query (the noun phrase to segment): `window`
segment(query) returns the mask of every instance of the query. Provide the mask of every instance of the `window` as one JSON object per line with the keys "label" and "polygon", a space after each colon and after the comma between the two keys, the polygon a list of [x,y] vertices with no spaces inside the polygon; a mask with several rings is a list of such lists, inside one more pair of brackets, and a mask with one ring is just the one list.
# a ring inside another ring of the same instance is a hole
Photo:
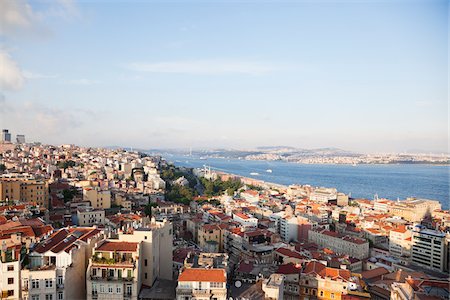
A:
{"label": "window", "polygon": [[108,286],[108,291],[109,293],[113,293],[113,286],[111,285]]}
{"label": "window", "polygon": [[132,271],[131,270],[127,270],[127,276],[128,278],[132,277]]}
{"label": "window", "polygon": [[32,282],[32,289],[39,289],[39,280],[37,279],[33,279]]}
{"label": "window", "polygon": [[147,240],[147,236],[143,237],[146,239],[144,240]]}
{"label": "window", "polygon": [[118,278],[122,278],[122,271],[120,268],[118,271]]}
{"label": "window", "polygon": [[7,267],[7,271],[14,271],[14,266],[10,265],[12,266],[9,266]]}
{"label": "window", "polygon": [[52,288],[53,286],[53,281],[50,279],[45,279],[45,287],[48,288]]}
{"label": "window", "polygon": [[127,285],[126,287],[126,291],[127,295],[132,295],[132,286],[131,285]]}
{"label": "window", "polygon": [[8,290],[7,295],[9,296],[7,297],[14,296],[14,290]]}
{"label": "window", "polygon": [[109,271],[109,275],[110,277],[114,277],[114,269],[110,269]]}
{"label": "window", "polygon": [[104,285],[100,285],[100,293],[105,293],[105,290]]}
{"label": "window", "polygon": [[148,262],[146,258],[144,261],[144,265],[147,266],[148,264]]}
{"label": "window", "polygon": [[119,286],[117,286],[116,289],[117,294],[121,294],[121,287]]}
{"label": "window", "polygon": [[40,295],[32,295],[31,298],[31,300],[40,300]]}
{"label": "window", "polygon": [[58,276],[57,279],[57,284],[59,285],[63,285],[63,276]]}
{"label": "window", "polygon": [[211,282],[210,285],[211,288],[223,288],[223,283],[219,282]]}
{"label": "window", "polygon": [[53,300],[53,295],[51,294],[46,294],[45,296],[45,300]]}
{"label": "window", "polygon": [[14,284],[14,278],[8,278],[8,284]]}
{"label": "window", "polygon": [[331,299],[334,299],[335,298],[335,294],[333,293],[331,293]]}
{"label": "window", "polygon": [[64,299],[64,295],[63,292],[58,292],[58,300],[63,300]]}
{"label": "window", "polygon": [[146,276],[144,276],[146,280],[148,276],[146,271],[144,275]]}
{"label": "window", "polygon": [[323,296],[324,294],[324,292],[322,291],[320,291],[320,296]]}

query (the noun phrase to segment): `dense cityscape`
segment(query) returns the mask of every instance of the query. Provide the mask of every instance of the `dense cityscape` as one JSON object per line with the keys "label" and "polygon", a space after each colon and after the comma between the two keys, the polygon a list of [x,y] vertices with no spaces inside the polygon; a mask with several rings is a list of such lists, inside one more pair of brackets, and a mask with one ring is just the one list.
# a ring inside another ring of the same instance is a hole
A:
{"label": "dense cityscape", "polygon": [[208,167],[196,169],[175,166],[163,158],[129,150],[80,147],[70,144],[57,146],[26,142],[25,135],[17,135],[14,140],[8,130],[3,130],[0,148],[0,234],[1,242],[0,283],[3,299],[52,300],[75,299],[307,299],[449,299],[450,211],[441,209],[439,201],[428,199],[354,199],[332,187],[317,187],[306,185],[285,186],[212,170]]}

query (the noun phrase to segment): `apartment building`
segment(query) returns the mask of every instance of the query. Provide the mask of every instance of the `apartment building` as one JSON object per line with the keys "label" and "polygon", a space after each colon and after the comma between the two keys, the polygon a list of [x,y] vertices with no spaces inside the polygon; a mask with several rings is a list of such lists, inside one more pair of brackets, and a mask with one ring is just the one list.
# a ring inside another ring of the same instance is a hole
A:
{"label": "apartment building", "polygon": [[446,263],[448,264],[446,252],[446,234],[439,231],[427,229],[424,226],[416,225],[413,230],[412,235],[412,242],[411,259],[412,263],[427,268],[442,272],[446,271],[447,268]]}
{"label": "apartment building", "polygon": [[78,226],[86,226],[101,225],[105,224],[105,210],[103,209],[96,209],[92,207],[78,207],[77,210],[77,218]]}
{"label": "apartment building", "polygon": [[358,289],[358,284],[352,276],[351,272],[348,270],[331,268],[317,261],[312,261],[306,265],[301,275],[300,284],[300,299],[334,299],[338,300],[343,299],[344,296]]}
{"label": "apartment building", "polygon": [[89,300],[94,299],[122,299],[137,300],[141,285],[142,278],[139,273],[143,266],[140,258],[141,248],[140,250],[141,243],[135,242],[126,242],[115,240],[103,240],[93,250],[93,255],[89,262],[86,275],[86,287],[87,293],[85,298]]}
{"label": "apartment building", "polygon": [[20,298],[20,292],[19,288],[20,284],[20,257],[21,245],[20,243],[16,245],[9,240],[2,240],[1,244],[0,253],[0,283],[1,299],[6,299],[11,300]]}
{"label": "apartment building", "polygon": [[86,187],[84,188],[83,189],[83,199],[84,201],[88,201],[90,202],[92,207],[96,208],[100,208],[107,209],[111,208],[111,194],[109,190],[102,190],[98,187]]}
{"label": "apartment building", "polygon": [[405,300],[436,299],[448,300],[450,295],[449,292],[449,284],[448,280],[437,280],[419,279],[407,278],[405,282],[396,282],[392,283],[390,291],[390,300]]}
{"label": "apartment building", "polygon": [[310,193],[310,200],[315,202],[326,203],[333,201],[337,201],[337,190],[333,188],[316,188],[315,190]]}
{"label": "apartment building", "polygon": [[0,202],[7,201],[13,201],[34,202],[43,207],[48,207],[49,201],[48,184],[46,181],[36,180],[29,177],[17,176],[2,176],[0,179]]}
{"label": "apartment building", "polygon": [[176,289],[176,300],[206,299],[227,300],[227,290],[226,285],[227,277],[224,269],[212,269],[190,268],[186,268],[181,271],[178,280],[178,285]]}
{"label": "apartment building", "polygon": [[405,225],[401,225],[396,228],[391,230],[389,234],[389,251],[390,255],[400,259],[403,264],[408,264],[410,260],[411,252],[412,236],[412,232]]}
{"label": "apartment building", "polygon": [[241,223],[242,226],[247,227],[257,227],[258,221],[258,219],[252,216],[250,216],[246,214],[238,212],[234,213],[233,214],[233,220],[237,221],[237,222]]}
{"label": "apartment building", "polygon": [[84,299],[86,294],[85,286],[87,262],[95,243],[103,238],[103,232],[95,228],[64,228],[54,233],[47,239],[38,244],[29,255],[29,264],[21,270],[22,292],[22,299],[46,300]]}
{"label": "apartment building", "polygon": [[172,223],[166,220],[158,221],[152,218],[151,222],[143,227],[125,232],[120,232],[118,236],[118,241],[140,243],[140,256],[141,266],[139,273],[141,279],[141,283],[149,287],[151,287],[157,278],[171,280],[173,276],[172,268],[173,262],[173,230]]}
{"label": "apartment building", "polygon": [[328,248],[338,253],[347,254],[352,257],[360,259],[364,259],[369,257],[369,242],[364,239],[353,237],[346,235],[342,235],[336,232],[331,231],[324,229],[318,229],[316,230],[310,230],[308,233],[308,238],[310,242],[314,242],[319,246],[323,248]]}
{"label": "apartment building", "polygon": [[221,228],[218,224],[205,224],[199,229],[198,234],[198,242],[199,246],[207,252],[223,252],[224,246],[224,235]]}

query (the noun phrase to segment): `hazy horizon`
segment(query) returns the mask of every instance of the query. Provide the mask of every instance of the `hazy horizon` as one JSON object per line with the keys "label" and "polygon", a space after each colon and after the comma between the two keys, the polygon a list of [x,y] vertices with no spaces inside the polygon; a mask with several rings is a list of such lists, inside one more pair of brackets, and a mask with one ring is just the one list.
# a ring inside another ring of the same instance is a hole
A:
{"label": "hazy horizon", "polygon": [[362,153],[418,152],[448,153],[448,64],[449,2],[444,0],[292,1],[276,2],[228,1],[75,1],[67,0],[47,1],[5,0],[0,2],[1,35],[0,62],[0,127],[9,129],[13,134],[25,134],[28,140],[51,144],[74,144],[91,147],[116,145],[146,149],[175,149],[204,148],[249,149],[264,145],[285,145],[304,149],[335,148]]}

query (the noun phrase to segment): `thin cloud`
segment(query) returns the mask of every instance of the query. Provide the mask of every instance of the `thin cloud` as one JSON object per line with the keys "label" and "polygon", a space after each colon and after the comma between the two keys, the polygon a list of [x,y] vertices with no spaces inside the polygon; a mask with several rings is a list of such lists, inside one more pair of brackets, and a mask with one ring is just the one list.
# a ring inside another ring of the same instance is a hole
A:
{"label": "thin cloud", "polygon": [[190,74],[200,74],[198,75],[206,74],[210,75],[215,74],[240,74],[257,75],[264,74],[283,69],[283,66],[259,62],[237,61],[211,60],[194,60],[190,61],[180,61],[158,62],[149,63],[137,62],[127,65],[128,68],[135,71],[155,73],[167,73]]}
{"label": "thin cloud", "polygon": [[0,21],[1,19],[0,34],[3,35],[11,35],[16,33],[17,31],[31,29],[34,22],[36,22],[37,18],[30,5],[26,1],[8,0],[2,0],[0,3]]}
{"label": "thin cloud", "polygon": [[100,81],[96,80],[92,80],[84,78],[80,78],[82,79],[75,79],[67,81],[68,84],[75,85],[92,85],[100,83]]}
{"label": "thin cloud", "polygon": [[24,76],[18,65],[6,51],[0,51],[0,88],[3,90],[19,90],[23,86],[24,80]]}
{"label": "thin cloud", "polygon": [[29,79],[53,79],[58,77],[58,75],[51,75],[38,73],[25,70],[24,69],[23,74],[24,78]]}

